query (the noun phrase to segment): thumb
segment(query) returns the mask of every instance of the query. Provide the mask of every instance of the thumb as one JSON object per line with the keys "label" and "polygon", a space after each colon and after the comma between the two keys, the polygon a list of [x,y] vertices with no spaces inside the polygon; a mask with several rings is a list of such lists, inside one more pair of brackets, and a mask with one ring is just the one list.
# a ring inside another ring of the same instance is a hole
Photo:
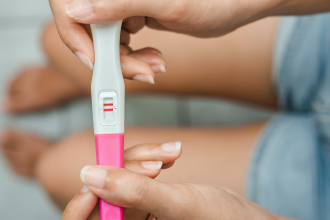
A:
{"label": "thumb", "polygon": [[171,14],[175,15],[177,11],[179,13],[185,7],[178,7],[178,4],[184,5],[185,1],[169,0],[156,1],[152,0],[138,0],[140,1],[132,0],[74,0],[65,6],[65,10],[68,15],[80,23],[90,24],[97,23],[103,23],[115,21],[122,20],[128,17],[137,16],[143,16],[150,17],[163,20],[165,21],[169,19],[172,20],[174,17],[171,16]]}
{"label": "thumb", "polygon": [[131,171],[122,168],[102,166],[85,166],[81,172],[81,179],[95,195],[112,204],[128,208],[134,208],[148,212],[160,217],[165,217],[163,213],[167,213],[166,216],[167,218],[169,213],[176,214],[172,211],[178,208],[174,205],[179,203],[175,200],[180,197],[177,189],[173,185],[157,181]]}

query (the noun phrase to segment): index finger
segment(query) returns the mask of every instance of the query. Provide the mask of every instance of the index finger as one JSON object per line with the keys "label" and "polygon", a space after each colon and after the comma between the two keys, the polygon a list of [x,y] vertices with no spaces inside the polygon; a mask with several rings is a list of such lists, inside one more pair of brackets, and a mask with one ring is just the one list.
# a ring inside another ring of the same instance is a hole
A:
{"label": "index finger", "polygon": [[71,51],[76,54],[79,59],[87,66],[93,71],[93,64],[95,60],[93,44],[92,40],[83,26],[73,19],[66,14],[65,10],[65,6],[73,0],[49,0],[50,5],[55,21],[59,34],[62,40]]}
{"label": "index finger", "polygon": [[67,206],[61,218],[61,220],[85,220],[89,217],[97,203],[98,199],[98,197],[93,194],[88,188],[87,186],[84,186],[78,193],[70,202]]}

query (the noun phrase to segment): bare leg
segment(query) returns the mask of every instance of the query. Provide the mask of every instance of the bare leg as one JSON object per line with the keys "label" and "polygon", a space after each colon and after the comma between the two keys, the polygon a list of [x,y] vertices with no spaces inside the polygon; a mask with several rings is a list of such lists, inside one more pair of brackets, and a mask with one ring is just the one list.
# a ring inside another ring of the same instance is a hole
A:
{"label": "bare leg", "polygon": [[[132,47],[136,49],[148,46],[159,48],[163,53],[168,63],[167,74],[158,74],[156,80],[156,85],[150,85],[134,81],[126,80],[126,90],[128,94],[141,92],[148,93],[167,93],[186,95],[203,95],[229,98],[274,108],[276,105],[276,96],[272,86],[271,65],[273,43],[277,25],[278,18],[268,18],[241,28],[235,32],[221,38],[207,39],[200,39],[172,33],[151,30],[146,28],[136,35],[132,36]],[[91,71],[80,62],[62,42],[58,35],[54,24],[51,24],[46,28],[43,40],[44,47],[50,61],[61,73],[66,75],[82,87],[87,95],[90,91]]]}
{"label": "bare leg", "polygon": [[[231,98],[272,107],[276,107],[276,97],[273,92],[271,84],[271,65],[272,43],[276,27],[276,20],[268,19],[251,25],[232,34],[233,40],[230,36],[206,41],[184,38],[191,43],[185,45],[184,39],[179,36],[174,37],[185,47],[181,50],[186,52],[178,57],[175,53],[181,51],[177,46],[174,53],[166,52],[167,45],[163,46],[165,57],[179,64],[167,73],[159,77],[157,86],[150,86],[133,82],[127,82],[127,91],[154,92],[180,94],[199,94],[213,96],[219,96]],[[244,195],[244,183],[247,163],[250,153],[255,141],[263,127],[264,123],[237,128],[225,129],[147,129],[127,129],[126,134],[126,146],[144,142],[165,142],[181,140],[184,148],[184,155],[175,167],[161,175],[159,179],[164,180],[181,182],[186,181],[210,183],[225,186]],[[58,144],[41,157],[36,168],[36,176],[61,208],[65,206],[82,184],[79,179],[79,171],[84,165],[95,163],[94,142],[92,132],[76,135]],[[202,45],[195,50],[191,46],[198,42]],[[260,29],[265,32],[264,36],[260,36]],[[201,54],[207,54],[208,59],[204,58]],[[147,35],[155,37],[155,32]],[[173,41],[174,36],[167,36]],[[196,52],[201,60],[197,60]],[[163,42],[158,37],[156,41]]]}
{"label": "bare leg", "polygon": [[[234,190],[239,193],[244,195],[244,188],[247,165],[249,160],[250,154],[255,142],[265,123],[259,123],[257,124],[234,128],[226,129],[215,128],[211,129],[193,129],[189,128],[185,129],[159,128],[130,128],[126,130],[125,137],[125,148],[130,147],[136,144],[145,143],[163,143],[181,140],[183,148],[183,153],[181,157],[172,168],[162,172],[158,179],[163,181],[180,182],[196,182],[220,185]],[[36,177],[46,189],[54,200],[63,209],[83,184],[80,180],[79,173],[82,167],[86,165],[95,165],[95,161],[94,134],[90,131],[75,135],[55,145],[46,152],[39,160],[36,171]]]}
{"label": "bare leg", "polygon": [[145,29],[140,33],[132,37],[132,44],[133,49],[148,45],[160,49],[167,61],[167,74],[158,74],[155,81],[157,85],[145,85],[129,81],[125,82],[128,92],[167,93],[187,95],[203,95],[228,98],[270,107],[276,107],[276,95],[272,85],[271,62],[273,51],[273,47],[277,25],[278,18],[267,18],[241,28],[234,32],[223,37],[211,39],[199,39],[182,35]]}

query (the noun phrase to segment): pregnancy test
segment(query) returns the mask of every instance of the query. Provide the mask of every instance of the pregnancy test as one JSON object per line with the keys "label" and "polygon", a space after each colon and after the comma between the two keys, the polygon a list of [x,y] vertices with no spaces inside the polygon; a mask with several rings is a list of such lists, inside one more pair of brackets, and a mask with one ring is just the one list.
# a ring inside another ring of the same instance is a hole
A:
{"label": "pregnancy test", "polygon": [[[118,167],[123,167],[124,143],[124,129],[125,87],[121,69],[119,45],[120,45],[120,37],[122,21],[105,24],[91,24],[94,45],[95,57],[95,61],[91,89],[92,99],[93,121],[95,138],[96,150],[97,164],[102,165]],[[100,209],[100,216],[101,220],[123,220],[123,208],[108,203],[100,199],[99,203]]]}

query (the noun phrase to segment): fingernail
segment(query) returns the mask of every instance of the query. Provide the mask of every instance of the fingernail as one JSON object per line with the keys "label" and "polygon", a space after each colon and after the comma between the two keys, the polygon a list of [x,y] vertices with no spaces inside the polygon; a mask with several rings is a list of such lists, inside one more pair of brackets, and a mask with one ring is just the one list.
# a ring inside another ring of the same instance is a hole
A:
{"label": "fingernail", "polygon": [[163,162],[161,161],[143,161],[145,162],[141,162],[141,165],[146,169],[151,169],[149,170],[157,169],[161,169],[161,168],[163,164]]}
{"label": "fingernail", "polygon": [[165,66],[161,65],[154,65],[150,67],[152,68],[152,70],[156,73],[165,73],[166,71],[166,70]]}
{"label": "fingernail", "polygon": [[82,189],[80,191],[84,193],[85,193],[89,191],[89,189],[85,184]]}
{"label": "fingernail", "polygon": [[163,57],[163,55],[161,54],[157,54],[161,57]]}
{"label": "fingernail", "polygon": [[106,177],[107,171],[107,170],[99,168],[100,167],[90,166],[85,166],[81,171],[80,175],[81,181],[90,186],[91,186],[102,189],[104,185]]}
{"label": "fingernail", "polygon": [[92,70],[94,69],[93,65],[90,59],[84,54],[78,51],[76,53],[75,51],[75,55],[79,58],[79,60]]}
{"label": "fingernail", "polygon": [[180,151],[181,147],[181,142],[177,141],[179,142],[168,143],[162,144],[162,149],[166,152],[171,153],[175,152]]}
{"label": "fingernail", "polygon": [[155,84],[153,77],[149,75],[137,75],[133,77],[133,81],[134,80],[140,81],[152,84]]}
{"label": "fingernail", "polygon": [[69,17],[73,18],[74,19],[85,18],[93,14],[92,8],[90,2],[87,0],[73,0],[72,2],[66,5],[65,6],[65,11]]}

